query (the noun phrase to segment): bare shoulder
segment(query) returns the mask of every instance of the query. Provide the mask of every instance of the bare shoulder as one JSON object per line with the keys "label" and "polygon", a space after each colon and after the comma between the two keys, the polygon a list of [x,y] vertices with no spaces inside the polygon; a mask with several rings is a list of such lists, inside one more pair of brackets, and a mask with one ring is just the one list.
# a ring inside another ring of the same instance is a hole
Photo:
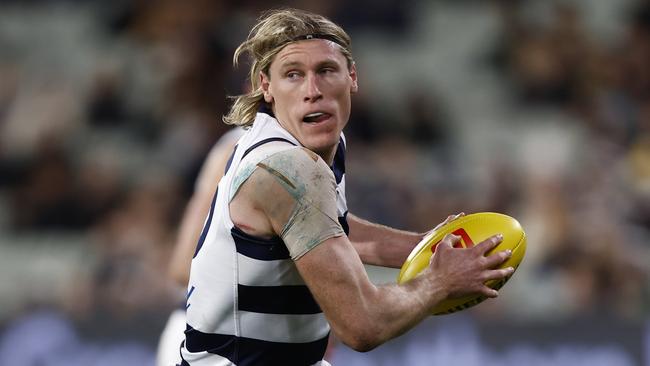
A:
{"label": "bare shoulder", "polygon": [[297,200],[303,197],[312,190],[336,186],[332,171],[318,155],[307,149],[300,147],[295,147],[277,152],[256,163],[255,170],[248,180],[248,184],[257,186],[256,193],[260,194],[266,199],[274,199],[269,194],[277,193],[277,183],[288,192]]}
{"label": "bare shoulder", "polygon": [[257,163],[253,172],[241,186],[230,204],[231,215],[233,222],[248,233],[266,236],[271,235],[280,235],[285,225],[294,213],[298,205],[308,202],[324,208],[335,207],[336,184],[333,174],[327,165],[318,155],[307,149],[296,147],[277,152],[265,158]]}
{"label": "bare shoulder", "polygon": [[310,151],[302,148],[291,148],[270,155],[257,163],[255,169],[230,204],[230,212],[234,223],[249,234],[266,236],[273,235],[280,236],[289,250],[292,259],[296,260],[329,238],[345,235],[338,220],[336,205],[336,183],[332,172],[322,159]]}

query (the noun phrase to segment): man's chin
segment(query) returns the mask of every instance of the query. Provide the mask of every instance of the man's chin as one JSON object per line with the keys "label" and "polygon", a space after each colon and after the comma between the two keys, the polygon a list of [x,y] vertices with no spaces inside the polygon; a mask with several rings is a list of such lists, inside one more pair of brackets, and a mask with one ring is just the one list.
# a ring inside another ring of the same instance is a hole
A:
{"label": "man's chin", "polygon": [[326,161],[332,157],[338,145],[339,140],[339,136],[336,136],[336,139],[331,138],[323,139],[317,139],[309,141],[305,144],[303,144],[305,147],[321,156]]}

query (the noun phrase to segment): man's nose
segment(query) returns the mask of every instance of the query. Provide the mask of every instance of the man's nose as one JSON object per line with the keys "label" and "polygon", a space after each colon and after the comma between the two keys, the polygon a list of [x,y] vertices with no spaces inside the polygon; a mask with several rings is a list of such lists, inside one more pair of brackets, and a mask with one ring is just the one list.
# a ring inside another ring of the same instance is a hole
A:
{"label": "man's nose", "polygon": [[319,83],[317,75],[309,73],[306,78],[306,90],[304,100],[306,102],[311,102],[319,100],[322,96],[322,94],[319,87]]}

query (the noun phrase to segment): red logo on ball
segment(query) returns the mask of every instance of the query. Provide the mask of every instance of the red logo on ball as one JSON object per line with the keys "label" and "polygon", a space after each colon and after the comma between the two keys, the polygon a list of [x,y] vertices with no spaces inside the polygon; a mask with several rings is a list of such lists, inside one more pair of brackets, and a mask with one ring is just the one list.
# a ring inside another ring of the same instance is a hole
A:
{"label": "red logo on ball", "polygon": [[[456,230],[451,233],[455,235],[461,237],[461,240],[457,242],[454,246],[454,248],[467,248],[472,247],[475,245],[473,241],[468,234],[463,228],[460,228]],[[434,252],[438,245],[442,240],[440,240],[431,247],[432,252]]]}

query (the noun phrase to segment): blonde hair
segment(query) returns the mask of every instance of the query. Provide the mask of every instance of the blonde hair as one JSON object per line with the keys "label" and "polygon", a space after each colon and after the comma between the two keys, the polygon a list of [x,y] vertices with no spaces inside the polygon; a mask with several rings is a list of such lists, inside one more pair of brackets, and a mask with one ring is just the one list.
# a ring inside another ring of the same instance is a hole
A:
{"label": "blonde hair", "polygon": [[261,71],[269,77],[269,68],[276,55],[288,44],[302,39],[320,38],[329,40],[339,45],[342,53],[346,58],[349,67],[354,63],[351,52],[351,40],[348,34],[339,26],[323,16],[296,9],[278,9],[266,12],[259,18],[257,24],[253,27],[246,40],[236,49],[233,59],[234,66],[238,65],[241,54],[248,53],[252,60],[248,77],[250,82],[250,92],[231,98],[235,100],[228,114],[223,117],[223,121],[227,124],[249,127],[253,124],[257,112],[264,100],[259,75]]}

